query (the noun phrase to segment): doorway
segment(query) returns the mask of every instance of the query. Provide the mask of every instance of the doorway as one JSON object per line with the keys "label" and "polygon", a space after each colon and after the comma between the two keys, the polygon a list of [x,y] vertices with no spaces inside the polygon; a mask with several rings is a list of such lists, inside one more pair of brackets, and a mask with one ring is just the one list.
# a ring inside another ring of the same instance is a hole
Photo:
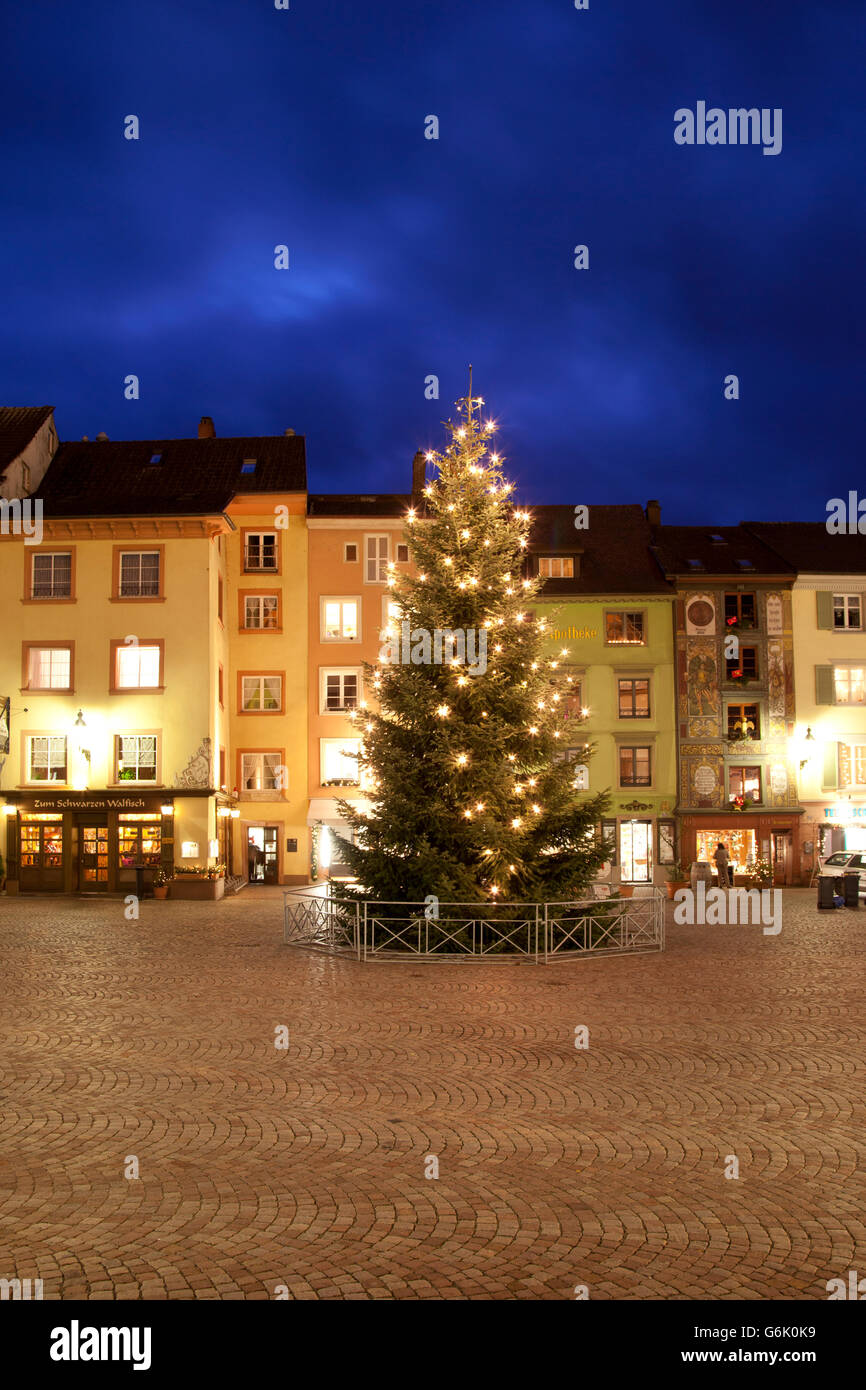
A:
{"label": "doorway", "polygon": [[63,892],[63,826],[60,820],[43,822],[34,818],[22,820],[20,832],[20,855],[19,866],[21,891],[46,891]]}
{"label": "doorway", "polygon": [[772,845],[772,858],[773,880],[774,885],[786,885],[790,880],[791,844],[791,831],[773,831],[771,835]]}
{"label": "doorway", "polygon": [[652,821],[645,821],[632,820],[620,822],[620,878],[623,883],[652,883],[653,877],[652,844]]}
{"label": "doorway", "polygon": [[107,892],[108,885],[109,846],[107,825],[84,824],[79,826],[78,841],[79,892]]}
{"label": "doorway", "polygon": [[247,858],[248,878],[250,884],[267,884],[276,885],[279,881],[279,852],[278,837],[279,829],[275,826],[247,826]]}

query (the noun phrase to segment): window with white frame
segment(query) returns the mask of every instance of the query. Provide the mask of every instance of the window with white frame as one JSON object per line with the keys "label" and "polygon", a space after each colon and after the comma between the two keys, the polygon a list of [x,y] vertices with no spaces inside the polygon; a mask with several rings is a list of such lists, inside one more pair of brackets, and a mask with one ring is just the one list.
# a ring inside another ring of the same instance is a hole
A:
{"label": "window with white frame", "polygon": [[278,597],[266,595],[246,595],[244,601],[244,625],[246,629],[259,630],[276,630],[278,626]]}
{"label": "window with white frame", "polygon": [[69,645],[59,647],[48,647],[30,646],[27,651],[27,688],[33,690],[71,690],[71,671],[72,651]]}
{"label": "window with white frame", "polygon": [[538,556],[538,573],[541,578],[548,578],[557,579],[574,577],[574,561],[573,556],[543,556]]}
{"label": "window with white frame", "polygon": [[242,687],[242,712],[279,712],[282,705],[282,677],[278,675],[266,675],[245,675],[241,677]]}
{"label": "window with white frame", "polygon": [[360,739],[344,738],[321,738],[320,743],[321,785],[338,784],[358,785],[360,780],[359,767],[357,756],[360,750]]}
{"label": "window with white frame", "polygon": [[121,551],[120,557],[119,597],[149,597],[158,596],[160,591],[160,551],[141,551],[131,552]]}
{"label": "window with white frame", "polygon": [[269,791],[279,789],[282,781],[281,774],[281,756],[279,752],[256,752],[252,753],[242,753],[242,791]]}
{"label": "window with white frame", "polygon": [[273,531],[265,531],[261,532],[247,531],[244,538],[244,566],[246,571],[258,571],[262,570],[277,571],[277,533]]}
{"label": "window with white frame", "polygon": [[365,535],[365,582],[370,583],[385,583],[387,579],[387,565],[389,557],[389,539],[388,534],[382,535]]}
{"label": "window with white frame", "polygon": [[71,552],[40,552],[32,556],[32,572],[31,595],[32,599],[55,599],[71,597],[71,580],[72,558]]}
{"label": "window with white frame", "polygon": [[834,692],[834,702],[841,705],[862,704],[866,701],[866,667],[833,666]]}
{"label": "window with white frame", "polygon": [[357,708],[360,692],[360,670],[356,668],[322,668],[320,674],[320,712],[325,713],[342,713]]}
{"label": "window with white frame", "polygon": [[157,781],[157,735],[118,735],[115,740],[116,780],[143,781]]}
{"label": "window with white frame", "polygon": [[321,641],[357,641],[360,635],[360,599],[352,597],[330,597],[321,599]]}
{"label": "window with white frame", "polygon": [[152,689],[160,687],[161,648],[157,645],[144,645],[131,644],[116,646],[116,689]]}
{"label": "window with white frame", "polygon": [[833,624],[835,629],[860,629],[862,625],[861,608],[861,594],[842,594],[833,596]]}
{"label": "window with white frame", "polygon": [[32,782],[52,781],[67,782],[67,741],[65,736],[40,735],[29,737],[27,741],[28,753],[28,780]]}

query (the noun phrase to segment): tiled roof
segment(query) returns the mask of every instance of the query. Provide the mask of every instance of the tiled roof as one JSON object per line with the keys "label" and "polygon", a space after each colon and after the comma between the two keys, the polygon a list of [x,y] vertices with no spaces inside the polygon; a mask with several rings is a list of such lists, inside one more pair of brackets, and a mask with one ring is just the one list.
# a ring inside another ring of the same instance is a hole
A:
{"label": "tiled roof", "polygon": [[580,554],[579,575],[573,579],[546,580],[543,591],[545,598],[587,593],[672,593],[671,586],[667,583],[653,559],[650,549],[652,533],[641,506],[635,505],[594,505],[589,507],[587,530],[576,530],[574,506],[552,505],[529,506],[532,519],[529,550],[533,554]]}
{"label": "tiled roof", "polygon": [[866,535],[830,534],[824,522],[744,522],[743,526],[757,536],[789,565],[798,571],[807,573],[866,574]]}
{"label": "tiled roof", "polygon": [[52,406],[40,407],[0,407],[0,472],[15,460],[29,444],[40,427],[51,414],[53,410]]}
{"label": "tiled roof", "polygon": [[696,576],[736,577],[751,574],[793,577],[794,568],[743,524],[734,527],[690,526],[660,526],[653,530],[654,551],[663,572],[670,576]]}
{"label": "tiled roof", "polygon": [[[133,441],[98,441],[61,444],[38,490],[46,516],[63,517],[210,514],[224,510],[235,494],[304,492],[306,488],[305,440],[303,436],[278,436]],[[249,474],[240,472],[245,459],[256,459],[256,469]]]}
{"label": "tiled roof", "polygon": [[413,500],[409,494],[351,494],[310,494],[308,498],[308,516],[313,517],[384,517],[389,518],[404,517]]}

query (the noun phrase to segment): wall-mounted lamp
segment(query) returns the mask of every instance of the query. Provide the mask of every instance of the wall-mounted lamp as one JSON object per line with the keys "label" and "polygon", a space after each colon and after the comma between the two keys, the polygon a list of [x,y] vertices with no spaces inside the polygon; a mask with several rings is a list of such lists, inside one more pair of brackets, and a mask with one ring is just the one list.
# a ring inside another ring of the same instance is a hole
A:
{"label": "wall-mounted lamp", "polygon": [[217,807],[217,818],[226,818],[231,816],[231,808],[225,806]]}
{"label": "wall-mounted lamp", "polygon": [[174,812],[174,807],[172,803],[161,804],[160,811],[163,816],[173,816]]}
{"label": "wall-mounted lamp", "polygon": [[[811,754],[813,750],[808,750],[805,757],[800,760],[800,772],[804,769],[810,760]],[[810,727],[807,727],[804,743],[815,743],[816,741]]]}
{"label": "wall-mounted lamp", "polygon": [[86,722],[84,718],[82,709],[79,707],[74,727],[86,727]]}
{"label": "wall-mounted lamp", "polygon": [[240,812],[239,808],[231,808],[231,817],[235,819],[240,818]]}
{"label": "wall-mounted lamp", "polygon": [[1,813],[7,816],[12,816],[17,814],[18,810],[18,806],[7,803],[0,808],[0,813]]}

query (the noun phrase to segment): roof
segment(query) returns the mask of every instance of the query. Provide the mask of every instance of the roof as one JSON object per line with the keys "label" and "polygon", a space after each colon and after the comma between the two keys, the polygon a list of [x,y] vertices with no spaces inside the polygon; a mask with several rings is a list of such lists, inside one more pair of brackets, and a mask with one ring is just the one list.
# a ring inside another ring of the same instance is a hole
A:
{"label": "roof", "polygon": [[653,534],[640,505],[591,505],[588,510],[588,529],[575,530],[575,507],[559,505],[542,505],[530,508],[532,519],[529,548],[531,554],[581,554],[578,577],[545,581],[543,592],[545,597],[586,593],[673,593],[672,589],[655,564],[650,548]]}
{"label": "roof", "polygon": [[308,498],[308,515],[312,517],[404,517],[408,508],[413,504],[411,494],[365,494],[361,495],[339,494],[310,494]]}
{"label": "roof", "polygon": [[[211,514],[225,510],[236,494],[265,493],[278,494],[306,492],[305,440],[303,436],[277,436],[131,441],[99,440],[61,444],[38,489],[46,516],[83,517]],[[255,471],[241,473],[243,461],[255,458]]]}
{"label": "roof", "polygon": [[0,472],[16,459],[26,448],[42,425],[53,412],[54,406],[43,406],[39,407],[0,407]]}
{"label": "roof", "polygon": [[660,526],[653,529],[654,553],[663,572],[668,576],[689,577],[697,575],[742,579],[744,575],[755,575],[794,578],[794,568],[752,531],[741,524],[737,526]]}
{"label": "roof", "polygon": [[745,522],[741,524],[758,537],[789,565],[799,572],[837,574],[866,573],[866,536],[828,533],[825,522]]}

